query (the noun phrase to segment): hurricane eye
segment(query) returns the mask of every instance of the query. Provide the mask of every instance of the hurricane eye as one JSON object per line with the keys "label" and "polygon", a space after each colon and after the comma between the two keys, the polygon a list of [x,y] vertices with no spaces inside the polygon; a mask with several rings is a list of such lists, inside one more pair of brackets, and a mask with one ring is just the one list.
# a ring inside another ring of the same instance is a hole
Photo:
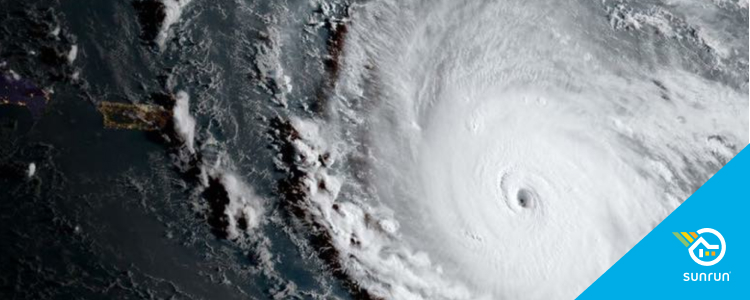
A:
{"label": "hurricane eye", "polygon": [[533,199],[533,194],[529,191],[526,189],[520,189],[517,194],[517,199],[518,205],[524,208],[526,208],[531,207]]}

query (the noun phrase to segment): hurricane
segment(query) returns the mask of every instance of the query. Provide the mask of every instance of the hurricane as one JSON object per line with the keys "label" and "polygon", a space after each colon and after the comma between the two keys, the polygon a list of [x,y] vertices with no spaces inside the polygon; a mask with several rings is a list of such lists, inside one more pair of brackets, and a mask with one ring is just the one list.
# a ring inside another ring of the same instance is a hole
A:
{"label": "hurricane", "polygon": [[9,11],[0,21],[0,139],[0,188],[9,191],[0,202],[0,237],[14,247],[0,247],[0,295],[9,298],[354,299],[439,300],[490,299],[575,299],[748,144],[748,0],[601,0],[597,1],[459,0],[355,0],[263,1],[149,0],[68,2],[0,0]]}
{"label": "hurricane", "polygon": [[[390,299],[543,299],[576,297],[746,144],[747,93],[737,88],[745,83],[718,80],[745,76],[721,67],[730,63],[732,49],[713,49],[707,41],[719,39],[709,27],[697,33],[689,31],[690,24],[665,10],[651,10],[646,14],[634,14],[622,3],[610,10],[610,19],[592,20],[596,8],[587,3],[571,3],[562,10],[560,3],[520,1],[485,2],[481,1],[378,1],[352,6],[341,48],[333,91],[320,115],[293,123],[301,136],[293,141],[302,159],[298,163],[307,173],[301,181],[308,195],[304,204],[314,222],[327,230],[345,273],[376,297]],[[695,70],[695,58],[711,61],[713,70]],[[668,42],[642,41],[635,36],[670,36]],[[688,10],[698,4],[678,3],[674,10]],[[316,157],[336,157],[336,162],[317,161]],[[706,12],[705,19],[718,17]]]}

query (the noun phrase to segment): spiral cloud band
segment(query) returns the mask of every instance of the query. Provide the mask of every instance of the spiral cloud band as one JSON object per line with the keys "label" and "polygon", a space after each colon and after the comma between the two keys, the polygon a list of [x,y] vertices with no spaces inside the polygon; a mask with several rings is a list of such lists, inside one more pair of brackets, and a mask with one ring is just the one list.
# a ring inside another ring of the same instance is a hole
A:
{"label": "spiral cloud band", "polygon": [[716,28],[706,27],[701,18],[711,18],[710,12],[697,18],[679,18],[693,6],[689,3],[673,6],[674,11],[628,7],[625,1],[610,10],[586,3],[567,3],[564,9],[554,3],[522,1],[415,1],[406,4],[377,1],[352,7],[333,94],[328,101],[325,117],[291,122],[300,135],[291,140],[300,158],[296,165],[307,174],[302,181],[308,199],[303,203],[312,222],[326,230],[344,273],[374,296],[397,299],[574,298],[747,144],[747,85],[742,74],[723,67],[732,61],[735,49],[747,51],[741,43],[718,46],[714,41],[725,39]]}

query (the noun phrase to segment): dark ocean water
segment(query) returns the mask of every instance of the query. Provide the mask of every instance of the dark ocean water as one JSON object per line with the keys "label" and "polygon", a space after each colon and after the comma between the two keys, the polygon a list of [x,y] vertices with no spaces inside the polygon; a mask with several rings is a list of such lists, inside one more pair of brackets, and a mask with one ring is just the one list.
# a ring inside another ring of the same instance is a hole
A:
{"label": "dark ocean water", "polygon": [[[484,244],[481,226],[508,227],[494,205],[470,202],[478,194],[500,199],[500,190],[521,186],[507,206],[518,211],[559,195],[548,187],[569,180],[585,187],[579,198],[610,193],[573,170],[571,157],[592,157],[581,169],[657,190],[661,206],[632,224],[646,228],[680,203],[746,144],[747,103],[735,100],[747,94],[747,30],[734,28],[747,22],[746,2],[715,1],[707,11],[656,1],[602,1],[576,3],[569,8],[535,2],[541,11],[527,11],[524,1],[509,1],[507,9],[496,2],[450,2],[410,1],[402,7],[388,1],[134,0],[25,1],[0,0],[0,100],[12,93],[15,100],[0,105],[0,299],[370,299],[377,294],[476,299],[451,289],[423,258],[425,248],[435,262],[457,263],[444,273],[472,279],[491,295],[515,295],[516,290],[503,291],[481,273],[505,265],[483,256],[500,248],[511,254],[530,249],[509,247],[503,240],[534,242],[514,230]],[[156,107],[170,115],[158,131],[106,128],[101,103]],[[543,91],[566,101],[536,125],[533,120],[546,110],[487,105],[473,113],[461,105],[441,107],[440,98],[487,91],[487,97],[546,107]],[[186,139],[170,116],[182,92],[189,96],[189,115],[195,118],[195,139]],[[478,188],[459,199],[472,205],[439,205],[445,192],[419,196],[422,190],[440,191],[454,182]],[[635,165],[634,177],[598,173],[615,151],[618,166]],[[251,210],[232,226],[229,217],[239,189]],[[578,129],[590,116],[596,126],[588,145],[589,131],[566,140],[556,129]],[[495,168],[469,168],[478,156],[480,165],[505,166],[508,160],[522,172],[496,178]],[[464,127],[478,131],[484,121],[499,131],[471,141]],[[429,95],[424,115],[408,113],[423,95]],[[374,237],[367,249],[356,234],[336,236],[350,231]],[[505,118],[532,124],[506,130]],[[501,93],[491,87],[512,83],[520,88]],[[580,220],[599,212],[582,204]],[[38,94],[24,101],[19,86]],[[462,245],[476,246],[478,251],[459,253]],[[405,239],[393,238],[401,221]],[[422,156],[446,162],[419,164]],[[412,144],[426,146],[410,158]],[[232,188],[226,177],[239,179],[239,188]],[[602,256],[617,255],[626,242]],[[567,214],[544,222],[568,221]],[[481,110],[508,118],[484,117]],[[523,198],[521,208],[513,206],[517,197]],[[536,140],[521,136],[541,132]],[[639,233],[625,232],[637,242]],[[544,265],[542,258],[527,265]],[[717,99],[705,99],[716,90]],[[717,109],[703,103],[721,103]]]}
{"label": "dark ocean water", "polygon": [[[263,229],[270,252],[274,253],[274,270],[265,268],[254,241],[244,244],[226,240],[212,231],[202,198],[197,194],[174,145],[158,133],[103,128],[102,116],[96,108],[101,101],[154,104],[159,96],[182,90],[189,92],[199,127],[209,128],[217,145],[233,158],[234,170],[255,187],[258,195],[273,200],[276,173],[268,140],[269,120],[279,106],[265,86],[258,60],[270,22],[285,23],[292,28],[306,26],[294,14],[307,15],[315,8],[304,3],[284,3],[284,7],[300,7],[286,19],[269,20],[279,7],[276,3],[194,1],[172,33],[164,50],[160,52],[144,30],[149,16],[139,16],[136,1],[0,1],[1,51],[5,67],[37,85],[54,89],[42,116],[35,120],[26,108],[10,105],[0,106],[1,141],[0,154],[0,299],[264,299],[272,297],[325,298],[336,296],[348,298],[340,282],[325,275],[321,262],[308,259],[290,238],[289,227],[277,212]],[[64,58],[73,44],[79,48],[76,60],[69,64]],[[26,174],[29,163],[36,165],[36,174],[28,179]],[[61,31],[57,39],[47,34],[59,25]],[[269,209],[279,204],[268,202]]]}

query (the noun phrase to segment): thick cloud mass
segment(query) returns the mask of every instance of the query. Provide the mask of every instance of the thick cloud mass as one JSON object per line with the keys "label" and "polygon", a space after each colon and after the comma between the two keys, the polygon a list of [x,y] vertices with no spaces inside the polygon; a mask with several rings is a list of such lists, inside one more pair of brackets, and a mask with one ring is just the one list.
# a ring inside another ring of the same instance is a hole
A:
{"label": "thick cloud mass", "polygon": [[[742,3],[706,8],[694,19],[695,7],[689,4],[665,9],[630,7],[624,2],[610,8],[588,3],[539,3],[527,1],[428,1],[408,4],[375,2],[353,7],[334,96],[329,103],[330,117],[316,121],[314,133],[298,141],[298,150],[308,158],[330,150],[341,156],[333,167],[316,164],[310,177],[336,183],[335,193],[322,196],[315,182],[309,184],[313,213],[329,229],[347,273],[377,296],[402,299],[477,298],[572,298],[579,294],[747,143],[746,60],[739,70],[730,68],[734,50],[747,52],[746,44],[726,40],[719,50],[714,42],[726,36],[720,27],[712,27],[705,21],[741,8]],[[298,130],[306,133],[311,125],[298,124]]]}

